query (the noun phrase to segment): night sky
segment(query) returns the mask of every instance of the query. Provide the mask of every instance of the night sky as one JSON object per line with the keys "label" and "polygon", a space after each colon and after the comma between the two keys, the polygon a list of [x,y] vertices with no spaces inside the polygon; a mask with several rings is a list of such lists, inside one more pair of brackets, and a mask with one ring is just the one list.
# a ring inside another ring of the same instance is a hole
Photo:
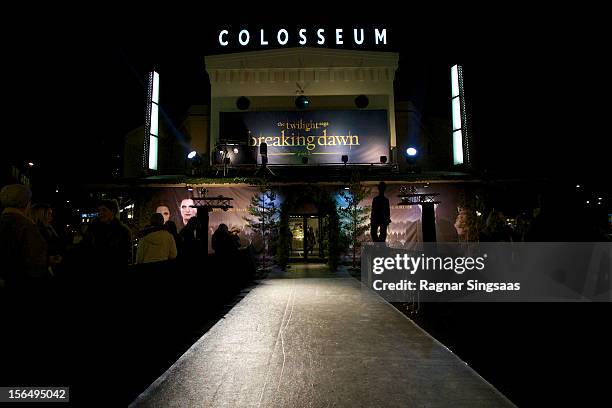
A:
{"label": "night sky", "polygon": [[608,51],[602,27],[594,20],[598,12],[567,10],[485,10],[468,20],[460,14],[445,15],[409,8],[392,18],[387,14],[363,10],[353,15],[329,10],[327,14],[304,12],[290,15],[268,13],[265,17],[245,11],[239,14],[198,13],[193,10],[163,11],[154,14],[160,28],[153,33],[156,41],[146,42],[151,29],[142,18],[114,13],[108,19],[88,11],[80,18],[51,19],[42,14],[28,19],[18,30],[3,33],[6,41],[3,66],[5,89],[5,129],[3,154],[15,161],[34,160],[42,166],[46,178],[77,182],[83,179],[94,179],[108,173],[110,153],[121,151],[123,135],[144,122],[144,73],[154,66],[160,71],[162,110],[177,124],[190,105],[208,102],[210,89],[203,56],[223,52],[216,43],[217,31],[228,26],[236,33],[242,27],[252,29],[266,28],[270,36],[280,27],[287,27],[295,37],[298,27],[304,26],[313,34],[316,27],[343,28],[381,26],[387,27],[390,44],[386,51],[400,52],[400,66],[396,78],[396,99],[413,101],[426,117],[450,118],[448,67],[455,62],[464,64],[466,96],[479,167],[510,175],[566,176],[580,174],[599,177],[608,173],[606,142],[609,133],[604,102],[604,59]]}

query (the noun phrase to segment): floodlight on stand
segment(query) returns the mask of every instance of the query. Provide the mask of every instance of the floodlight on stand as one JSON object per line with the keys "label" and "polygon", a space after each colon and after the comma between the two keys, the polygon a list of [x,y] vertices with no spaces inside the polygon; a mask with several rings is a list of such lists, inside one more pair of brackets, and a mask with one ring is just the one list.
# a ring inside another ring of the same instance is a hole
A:
{"label": "floodlight on stand", "polygon": [[382,164],[386,164],[387,162],[387,156],[383,155],[384,156],[380,156],[380,163]]}

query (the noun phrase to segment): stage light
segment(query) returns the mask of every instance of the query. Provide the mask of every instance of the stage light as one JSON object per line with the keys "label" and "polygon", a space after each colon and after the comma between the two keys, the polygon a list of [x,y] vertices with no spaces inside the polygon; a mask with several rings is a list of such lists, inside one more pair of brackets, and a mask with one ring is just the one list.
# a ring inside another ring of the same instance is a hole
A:
{"label": "stage light", "polygon": [[28,162],[28,166],[33,167],[34,167],[34,163],[32,162]]}
{"label": "stage light", "polygon": [[367,96],[362,94],[355,98],[354,102],[357,107],[361,109],[362,109],[366,108],[369,104],[369,100]]}
{"label": "stage light", "polygon": [[342,155],[341,158],[342,162],[346,165],[348,161],[349,157],[348,159],[348,155]]}
{"label": "stage light", "polygon": [[406,162],[408,165],[408,169],[407,169],[409,173],[420,173],[420,169],[416,164],[417,160],[418,150],[414,147],[411,146],[406,149]]}
{"label": "stage light", "polygon": [[242,96],[238,98],[236,102],[236,107],[240,110],[245,110],[249,109],[250,105],[250,100],[246,97]]}
{"label": "stage light", "polygon": [[197,155],[197,153],[194,149],[194,151],[191,151],[187,156],[187,158],[191,160],[192,159]]}
{"label": "stage light", "polygon": [[380,157],[380,163],[385,164],[387,163],[387,156],[383,156],[385,155],[381,156]]}
{"label": "stage light", "polygon": [[186,187],[187,191],[193,192],[191,191],[193,191],[193,187],[189,186]]}
{"label": "stage light", "polygon": [[233,151],[234,154],[238,154],[239,150],[238,148],[234,148]]}
{"label": "stage light", "polygon": [[298,109],[307,109],[310,105],[310,99],[303,95],[299,95],[295,100],[295,104]]}
{"label": "stage light", "polygon": [[308,157],[304,156],[302,156],[301,160],[302,164],[306,165],[307,163],[308,165]]}

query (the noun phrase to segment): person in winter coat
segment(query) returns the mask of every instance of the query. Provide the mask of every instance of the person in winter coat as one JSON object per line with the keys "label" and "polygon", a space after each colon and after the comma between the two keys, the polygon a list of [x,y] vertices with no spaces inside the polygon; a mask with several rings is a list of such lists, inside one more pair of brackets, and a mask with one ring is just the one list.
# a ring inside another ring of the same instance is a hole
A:
{"label": "person in winter coat", "polygon": [[164,222],[163,214],[158,213],[153,213],[150,220],[151,226],[144,231],[144,235],[139,241],[136,259],[137,264],[157,262],[165,261],[175,259],[177,255],[177,250],[175,241],[171,233],[163,228]]}

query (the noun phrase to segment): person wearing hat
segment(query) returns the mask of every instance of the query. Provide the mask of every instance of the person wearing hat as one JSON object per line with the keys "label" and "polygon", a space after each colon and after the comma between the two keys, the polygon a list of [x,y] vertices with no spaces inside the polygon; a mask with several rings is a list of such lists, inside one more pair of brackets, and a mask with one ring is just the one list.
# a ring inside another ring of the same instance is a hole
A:
{"label": "person wearing hat", "polygon": [[0,279],[7,290],[25,288],[40,284],[50,278],[47,267],[47,245],[36,224],[26,215],[30,209],[32,193],[27,186],[18,184],[4,186],[0,191],[0,206],[3,210],[0,219],[0,261],[3,265],[0,269]]}
{"label": "person wearing hat", "polygon": [[98,207],[98,217],[89,227],[83,241],[83,245],[88,256],[88,261],[92,266],[100,268],[117,268],[126,267],[132,256],[132,246],[131,233],[128,227],[123,224],[119,219],[119,206],[116,200],[102,200]]}

